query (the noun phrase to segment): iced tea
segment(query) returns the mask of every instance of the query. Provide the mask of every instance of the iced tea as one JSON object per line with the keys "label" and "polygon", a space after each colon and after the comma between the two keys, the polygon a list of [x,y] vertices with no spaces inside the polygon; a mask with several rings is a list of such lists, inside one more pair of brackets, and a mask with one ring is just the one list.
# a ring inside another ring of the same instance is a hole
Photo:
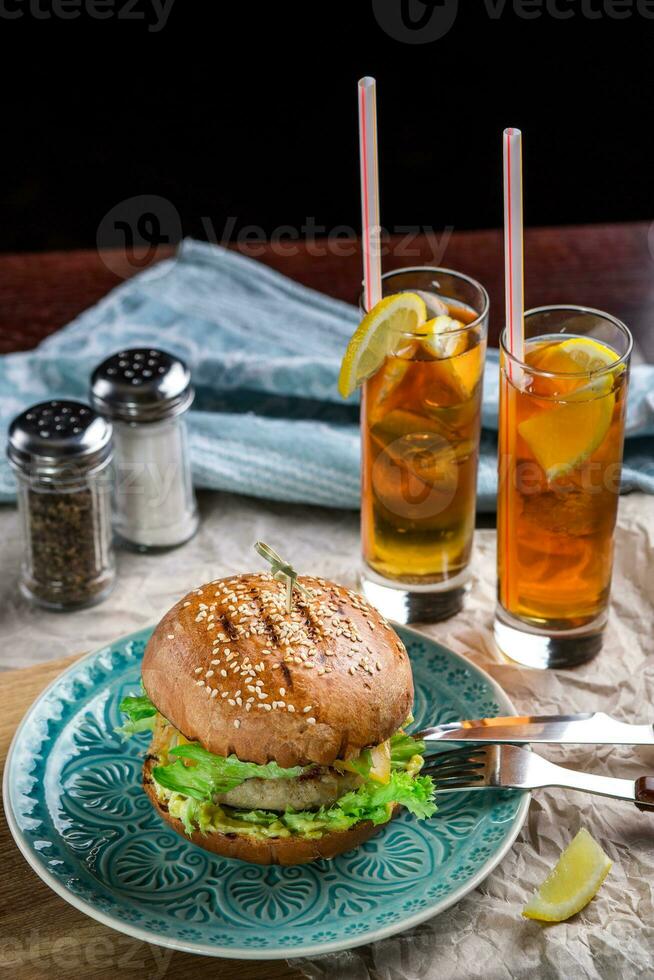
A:
{"label": "iced tea", "polygon": [[[498,532],[498,582],[499,618],[506,624],[526,627],[532,637],[540,632],[552,643],[563,634],[569,638],[567,662],[579,662],[598,650],[597,642],[584,645],[585,634],[600,637],[609,595],[613,557],[613,535],[616,518],[623,444],[628,368],[620,337],[598,329],[596,336],[572,332],[584,323],[584,316],[568,314],[567,331],[527,338],[523,364],[519,364],[502,352],[500,398]],[[506,634],[499,644],[513,657],[516,652],[506,648]],[[597,326],[597,315],[590,316]]]}

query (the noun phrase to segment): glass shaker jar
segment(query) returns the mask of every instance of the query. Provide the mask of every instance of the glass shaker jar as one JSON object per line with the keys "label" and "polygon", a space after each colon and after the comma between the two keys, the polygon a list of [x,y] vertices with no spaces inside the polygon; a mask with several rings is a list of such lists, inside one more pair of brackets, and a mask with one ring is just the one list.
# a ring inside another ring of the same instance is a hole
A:
{"label": "glass shaker jar", "polygon": [[184,543],[194,535],[198,526],[198,513],[192,485],[186,414],[194,398],[189,369],[179,358],[160,350],[143,348],[126,350],[112,356],[99,365],[93,373],[91,384],[92,404],[98,412],[112,421],[114,433],[114,529],[122,540],[142,551],[167,549]]}
{"label": "glass shaker jar", "polygon": [[112,547],[110,462],[112,455],[112,429],[110,424],[87,406],[75,401],[54,400],[37,404],[14,419],[9,430],[8,457],[17,478],[19,511],[23,525],[25,549],[20,582],[21,593],[37,604],[53,610],[68,610],[92,605],[104,599],[114,585],[115,569]]}

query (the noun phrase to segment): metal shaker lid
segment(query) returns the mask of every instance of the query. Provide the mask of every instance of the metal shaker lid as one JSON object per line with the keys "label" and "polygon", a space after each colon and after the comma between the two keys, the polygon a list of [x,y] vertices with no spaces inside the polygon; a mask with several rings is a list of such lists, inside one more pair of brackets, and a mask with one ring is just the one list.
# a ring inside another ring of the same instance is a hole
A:
{"label": "metal shaker lid", "polygon": [[93,373],[91,383],[91,397],[94,408],[102,414],[114,419],[130,422],[153,422],[174,416],[189,408],[194,396],[189,369],[182,360],[162,350],[143,348],[125,350],[113,355],[100,364]]}
{"label": "metal shaker lid", "polygon": [[87,405],[73,400],[50,400],[31,407],[15,418],[9,428],[7,454],[10,461],[17,469],[55,476],[58,471],[64,471],[72,466],[86,471],[94,468],[107,461],[112,455],[112,426]]}

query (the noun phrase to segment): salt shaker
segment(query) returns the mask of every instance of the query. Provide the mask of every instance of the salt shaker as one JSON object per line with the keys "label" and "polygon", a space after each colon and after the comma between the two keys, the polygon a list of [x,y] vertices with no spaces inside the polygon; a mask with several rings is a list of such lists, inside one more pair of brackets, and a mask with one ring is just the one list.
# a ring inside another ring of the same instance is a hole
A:
{"label": "salt shaker", "polygon": [[17,478],[19,511],[23,525],[25,549],[19,586],[25,596],[40,605],[55,610],[68,610],[95,604],[103,599],[113,587],[115,570],[112,546],[110,465],[112,453],[112,426],[89,407],[75,401],[53,400],[35,405],[18,416],[10,425],[7,455]]}
{"label": "salt shaker", "polygon": [[185,417],[194,397],[189,369],[179,358],[160,350],[142,348],[121,351],[101,363],[92,374],[91,397],[94,408],[112,422],[114,431],[114,528],[120,539],[142,551],[167,549],[182,544],[193,536],[198,526],[198,513],[193,491],[186,421]]}

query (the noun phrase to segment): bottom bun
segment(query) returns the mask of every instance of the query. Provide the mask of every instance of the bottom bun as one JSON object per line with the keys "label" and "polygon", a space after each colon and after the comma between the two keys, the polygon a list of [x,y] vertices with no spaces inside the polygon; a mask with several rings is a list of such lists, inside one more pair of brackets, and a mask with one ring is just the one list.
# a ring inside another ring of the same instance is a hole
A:
{"label": "bottom bun", "polygon": [[[199,829],[188,835],[185,831],[182,821],[170,815],[167,806],[158,799],[151,772],[152,760],[147,758],[144,766],[143,779],[144,788],[157,812],[181,836],[207,850],[222,856],[259,864],[297,865],[311,862],[322,858],[331,859],[360,845],[382,830],[387,824],[376,825],[369,821],[363,821],[344,831],[333,831],[315,839],[295,835],[277,838],[257,838],[244,834],[229,834],[213,831],[203,834]],[[393,817],[398,815],[400,808],[397,804],[393,812]]]}

